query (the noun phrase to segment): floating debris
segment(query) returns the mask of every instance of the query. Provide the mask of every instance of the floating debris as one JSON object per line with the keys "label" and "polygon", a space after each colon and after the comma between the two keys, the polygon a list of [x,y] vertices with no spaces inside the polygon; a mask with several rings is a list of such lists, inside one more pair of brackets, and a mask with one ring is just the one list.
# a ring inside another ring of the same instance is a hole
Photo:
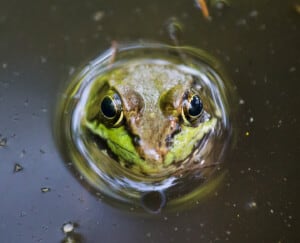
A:
{"label": "floating debris", "polygon": [[[81,243],[86,242],[86,241],[81,234],[75,233],[77,232],[72,231],[72,232],[67,233],[65,237],[61,242],[62,243]],[[75,224],[74,226],[76,227]]]}
{"label": "floating debris", "polygon": [[98,11],[96,12],[95,12],[93,16],[93,20],[97,22],[101,20],[104,16],[104,12],[102,11]]}
{"label": "floating debris", "polygon": [[46,187],[42,187],[41,190],[42,193],[46,193],[51,191],[51,188]]}
{"label": "floating debris", "polygon": [[69,69],[69,74],[70,76],[74,74],[76,70],[74,66],[70,66]]}
{"label": "floating debris", "polygon": [[112,54],[109,61],[110,65],[112,65],[115,61],[118,49],[118,43],[116,41],[112,41],[111,48],[112,50]]}
{"label": "floating debris", "polygon": [[246,204],[246,209],[252,210],[257,208],[257,203],[255,201],[251,201]]}
{"label": "floating debris", "polygon": [[220,10],[225,9],[223,8],[228,7],[230,6],[230,2],[226,0],[211,0],[210,2],[213,7]]}
{"label": "floating debris", "polygon": [[249,13],[249,17],[254,18],[256,18],[258,15],[258,11],[257,10],[253,10]]}
{"label": "floating debris", "polygon": [[179,41],[181,34],[183,31],[183,25],[177,18],[173,17],[172,17],[168,19],[166,25],[167,31],[170,38],[174,43],[174,44],[179,45]]}
{"label": "floating debris", "polygon": [[204,18],[209,20],[210,18],[210,16],[208,8],[205,0],[196,0],[196,4],[201,10]]}
{"label": "floating debris", "polygon": [[[206,0],[196,0],[196,6],[200,8],[202,12],[203,17],[208,20],[211,20],[211,16],[208,7],[208,5]],[[210,0],[209,3],[210,7],[211,7],[218,10],[222,10],[230,6],[230,1],[226,0]]]}
{"label": "floating debris", "polygon": [[78,241],[74,238],[72,236],[68,236],[64,239],[63,239],[62,243],[78,243]]}
{"label": "floating debris", "polygon": [[20,153],[19,158],[23,158],[26,154],[26,151],[24,150],[23,149]]}
{"label": "floating debris", "polygon": [[7,144],[7,138],[0,138],[0,148],[3,147],[5,147]]}
{"label": "floating debris", "polygon": [[41,108],[41,110],[44,114],[45,113],[48,111],[47,108]]}
{"label": "floating debris", "polygon": [[62,231],[66,234],[67,234],[74,231],[75,225],[71,222],[67,222],[69,223],[65,223],[62,227]]}
{"label": "floating debris", "polygon": [[81,234],[75,232],[75,228],[76,228],[80,225],[77,223],[69,222],[62,225],[61,229],[65,235],[65,238],[60,242],[65,243],[81,243],[86,242]]}
{"label": "floating debris", "polygon": [[14,166],[14,173],[15,173],[19,172],[23,170],[23,168],[20,164],[16,163]]}

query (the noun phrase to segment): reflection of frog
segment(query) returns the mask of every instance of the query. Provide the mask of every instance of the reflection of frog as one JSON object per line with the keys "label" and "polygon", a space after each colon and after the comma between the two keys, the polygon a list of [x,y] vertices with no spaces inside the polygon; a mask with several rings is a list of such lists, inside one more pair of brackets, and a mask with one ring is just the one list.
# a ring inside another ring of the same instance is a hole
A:
{"label": "reflection of frog", "polygon": [[86,116],[84,124],[91,132],[105,140],[108,147],[123,165],[129,165],[136,170],[148,174],[158,174],[170,165],[188,158],[193,152],[201,138],[216,126],[216,118],[212,117],[204,110],[205,106],[201,98],[192,76],[171,65],[150,63],[146,64],[131,64],[124,68],[115,70],[97,79],[91,89],[86,109]]}

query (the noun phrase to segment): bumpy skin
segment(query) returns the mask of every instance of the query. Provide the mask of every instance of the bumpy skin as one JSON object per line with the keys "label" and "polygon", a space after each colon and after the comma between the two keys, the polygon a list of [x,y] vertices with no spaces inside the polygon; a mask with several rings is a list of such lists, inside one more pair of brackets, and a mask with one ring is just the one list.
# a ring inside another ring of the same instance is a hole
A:
{"label": "bumpy skin", "polygon": [[[132,165],[137,165],[133,167],[145,173],[158,173],[165,168],[172,164],[183,160],[190,156],[198,143],[204,135],[214,128],[216,122],[216,118],[210,118],[192,125],[185,125],[181,116],[182,112],[182,105],[184,93],[192,88],[193,80],[191,76],[181,71],[170,65],[146,64],[138,64],[134,65],[130,65],[126,68],[116,70],[105,76],[98,79],[92,89],[91,96],[87,106],[85,125],[89,128],[91,132],[106,140],[109,148],[119,159],[123,163],[128,163]],[[100,108],[99,101],[107,89],[113,89],[121,96],[124,119],[123,125],[116,127],[110,127],[101,123],[97,115]],[[138,137],[138,143],[134,142],[134,137]]]}

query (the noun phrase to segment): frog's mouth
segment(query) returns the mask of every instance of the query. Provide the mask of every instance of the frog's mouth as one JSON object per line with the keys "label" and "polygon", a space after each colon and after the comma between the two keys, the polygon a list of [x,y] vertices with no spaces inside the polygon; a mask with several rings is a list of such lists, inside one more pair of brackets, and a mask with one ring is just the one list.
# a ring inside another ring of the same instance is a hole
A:
{"label": "frog's mouth", "polygon": [[[136,168],[146,174],[157,173],[161,172],[167,169],[172,165],[178,166],[181,161],[185,160],[193,155],[193,151],[201,144],[205,135],[210,133],[217,122],[215,118],[214,118],[196,127],[182,127],[181,131],[172,138],[172,144],[161,162],[149,161],[140,156],[140,154],[136,146],[134,146],[132,137],[125,127],[114,128],[113,130],[101,129],[101,124],[94,125],[96,124],[88,125],[94,128],[92,130],[88,129],[93,139],[96,143],[99,149],[107,151],[107,154],[114,160],[118,162],[123,166],[130,169]],[[181,145],[185,143],[185,147]]]}
{"label": "frog's mouth", "polygon": [[158,164],[154,165],[154,163],[151,163],[140,156],[136,149],[132,150],[128,149],[127,147],[113,141],[105,139],[96,134],[93,133],[89,131],[90,134],[94,140],[100,150],[105,151],[106,151],[109,157],[120,164],[124,167],[128,169],[132,169],[137,170],[145,174],[147,174],[155,172],[159,172],[159,168],[163,167]]}

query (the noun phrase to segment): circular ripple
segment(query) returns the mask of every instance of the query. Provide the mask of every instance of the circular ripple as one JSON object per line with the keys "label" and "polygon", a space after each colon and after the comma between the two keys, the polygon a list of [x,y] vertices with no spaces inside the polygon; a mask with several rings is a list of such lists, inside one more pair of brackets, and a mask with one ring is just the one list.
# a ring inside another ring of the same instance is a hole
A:
{"label": "circular ripple", "polygon": [[[56,131],[59,144],[64,156],[74,164],[78,172],[92,187],[94,191],[102,193],[112,200],[124,204],[134,205],[153,213],[160,212],[163,207],[168,206],[173,207],[184,204],[188,201],[205,196],[215,188],[222,178],[224,170],[220,170],[220,163],[223,159],[225,150],[228,146],[231,135],[231,126],[229,120],[228,90],[230,86],[218,63],[203,51],[189,47],[174,47],[158,44],[149,43],[145,44],[134,44],[120,45],[116,48],[112,48],[93,60],[75,75],[68,86],[59,105]],[[85,122],[87,115],[87,105],[91,99],[96,94],[95,90],[101,89],[101,79],[110,73],[140,65],[141,64],[170,68],[193,78],[193,88],[199,90],[204,107],[214,125],[208,129],[203,137],[194,148],[192,154],[180,162],[172,163],[152,173],[146,173],[141,169],[137,170],[133,164],[120,162],[107,145],[105,140],[94,134],[87,127]]]}

